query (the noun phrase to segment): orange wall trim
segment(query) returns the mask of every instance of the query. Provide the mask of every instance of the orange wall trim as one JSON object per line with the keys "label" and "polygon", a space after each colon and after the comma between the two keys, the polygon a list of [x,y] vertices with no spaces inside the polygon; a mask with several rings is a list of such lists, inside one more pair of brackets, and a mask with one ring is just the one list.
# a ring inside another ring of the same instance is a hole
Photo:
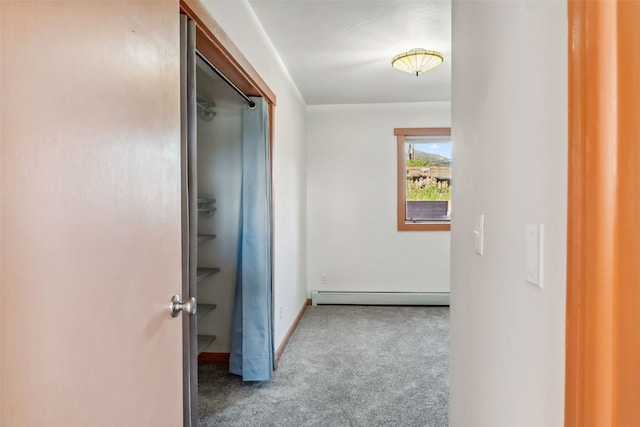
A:
{"label": "orange wall trim", "polygon": [[637,307],[640,302],[640,223],[637,218],[640,208],[637,186],[640,181],[640,77],[640,1],[601,1],[568,1],[569,31],[569,165],[566,364],[565,425],[572,427],[607,426],[640,426],[640,311]]}
{"label": "orange wall trim", "polygon": [[229,363],[230,355],[229,353],[219,353],[203,352],[198,355],[198,363],[214,363],[227,364]]}
{"label": "orange wall trim", "polygon": [[291,337],[295,331],[298,326],[301,319],[307,307],[312,304],[312,299],[307,299],[299,312],[275,353],[275,365],[274,369],[277,369],[280,359]]}

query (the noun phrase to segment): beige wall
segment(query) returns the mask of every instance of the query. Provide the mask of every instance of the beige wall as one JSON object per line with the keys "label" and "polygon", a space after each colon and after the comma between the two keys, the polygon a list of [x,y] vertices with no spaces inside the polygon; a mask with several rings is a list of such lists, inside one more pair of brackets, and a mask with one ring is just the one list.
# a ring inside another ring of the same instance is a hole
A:
{"label": "beige wall", "polygon": [[3,427],[58,426],[182,426],[181,319],[173,320],[167,311],[171,295],[181,291],[180,172],[180,111],[179,18],[177,1],[139,2],[1,2],[0,7],[1,138],[0,225],[2,251],[0,255],[2,404],[0,422]]}

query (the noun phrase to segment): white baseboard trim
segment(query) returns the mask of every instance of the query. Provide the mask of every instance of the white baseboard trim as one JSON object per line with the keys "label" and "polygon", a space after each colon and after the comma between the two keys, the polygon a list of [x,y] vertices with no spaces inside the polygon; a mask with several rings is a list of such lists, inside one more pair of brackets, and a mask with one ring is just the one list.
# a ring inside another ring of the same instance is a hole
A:
{"label": "white baseboard trim", "polygon": [[324,304],[337,305],[411,305],[426,306],[430,305],[449,306],[449,292],[352,292],[330,291],[324,291],[312,290],[312,305]]}

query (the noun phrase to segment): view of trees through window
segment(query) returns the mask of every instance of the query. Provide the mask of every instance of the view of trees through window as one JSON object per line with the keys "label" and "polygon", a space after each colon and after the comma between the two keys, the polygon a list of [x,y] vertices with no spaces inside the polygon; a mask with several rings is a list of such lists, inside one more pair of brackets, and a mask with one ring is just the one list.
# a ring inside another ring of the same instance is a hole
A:
{"label": "view of trees through window", "polygon": [[406,204],[406,221],[443,220],[450,219],[451,205],[451,144],[450,137],[407,137],[405,143],[406,184],[405,190]]}

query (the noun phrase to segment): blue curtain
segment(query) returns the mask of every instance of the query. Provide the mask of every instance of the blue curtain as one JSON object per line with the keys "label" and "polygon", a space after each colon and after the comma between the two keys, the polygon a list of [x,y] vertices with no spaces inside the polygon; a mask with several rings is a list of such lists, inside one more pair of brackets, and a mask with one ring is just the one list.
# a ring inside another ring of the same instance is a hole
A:
{"label": "blue curtain", "polygon": [[230,373],[242,376],[244,381],[258,381],[271,379],[274,362],[272,300],[271,224],[270,165],[268,104],[263,98],[253,98],[257,106],[251,110],[247,104],[243,107],[242,154],[242,184],[240,242],[230,349]]}

